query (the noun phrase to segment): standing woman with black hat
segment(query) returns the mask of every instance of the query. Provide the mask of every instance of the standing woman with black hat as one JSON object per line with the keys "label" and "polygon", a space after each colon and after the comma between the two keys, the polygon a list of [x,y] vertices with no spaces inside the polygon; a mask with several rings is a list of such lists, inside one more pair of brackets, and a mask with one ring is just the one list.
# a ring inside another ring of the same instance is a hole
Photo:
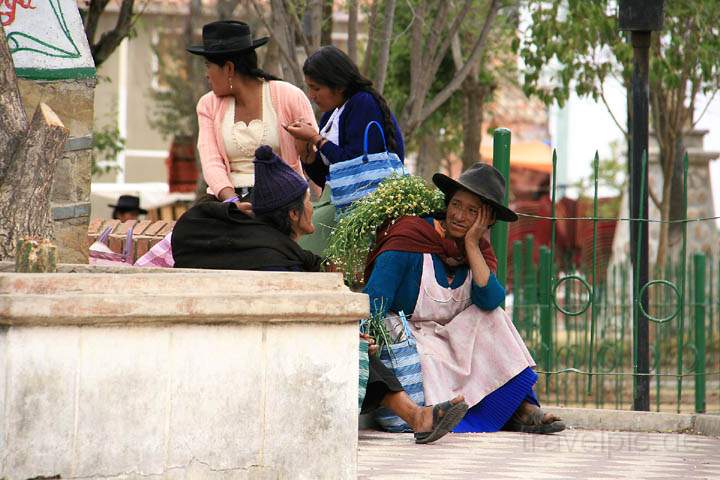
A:
{"label": "standing woman with black hat", "polygon": [[310,144],[293,138],[283,127],[289,123],[300,122],[316,125],[311,105],[302,90],[259,69],[255,49],[267,43],[268,37],[254,39],[247,23],[235,21],[216,21],[203,26],[203,45],[187,48],[188,52],[205,57],[208,81],[212,90],[200,99],[197,106],[199,128],[198,147],[204,178],[208,186],[208,194],[221,201],[240,203],[240,199],[247,195],[254,185],[253,159],[255,150],[262,145],[268,145],[275,151],[297,172],[302,173],[301,157],[314,153]]}
{"label": "standing woman with black hat", "polygon": [[[454,432],[491,432],[503,428],[530,433],[551,433],[563,430],[565,426],[558,418],[541,410],[533,389],[538,377],[532,368],[535,364],[511,320],[501,307],[505,297],[505,290],[495,276],[497,260],[485,235],[496,221],[516,221],[518,215],[503,205],[505,178],[491,165],[478,163],[463,173],[457,181],[442,174],[434,174],[433,181],[445,195],[447,210],[442,218],[402,217],[378,235],[377,243],[369,258],[365,291],[370,297],[371,310],[384,315],[389,311],[410,313],[410,329],[414,335],[420,357],[426,403],[430,404],[461,393],[471,407]],[[395,332],[396,326],[390,323],[389,328]]]}

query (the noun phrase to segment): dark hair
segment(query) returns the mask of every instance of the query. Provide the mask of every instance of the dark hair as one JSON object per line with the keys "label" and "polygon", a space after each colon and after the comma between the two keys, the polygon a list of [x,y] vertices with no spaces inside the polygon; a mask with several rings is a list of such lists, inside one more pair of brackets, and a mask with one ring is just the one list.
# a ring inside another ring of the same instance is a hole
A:
{"label": "dark hair", "polygon": [[305,194],[304,194],[283,207],[278,208],[268,213],[256,216],[257,219],[275,228],[284,234],[290,236],[292,233],[292,225],[289,218],[289,211],[296,210],[301,214],[303,214],[305,208],[304,206]]}
{"label": "dark hair", "polygon": [[342,89],[346,100],[361,91],[371,94],[377,102],[383,115],[383,129],[385,133],[389,150],[396,153],[398,136],[392,118],[391,112],[384,97],[374,89],[372,82],[361,74],[358,68],[346,54],[335,46],[324,46],[308,57],[303,66],[303,73],[318,83],[334,89]]}
{"label": "dark hair", "polygon": [[251,49],[237,54],[209,55],[204,55],[207,61],[222,67],[229,61],[235,66],[235,71],[242,75],[264,79],[268,81],[273,80],[280,80],[280,79],[266,72],[258,67],[258,61],[256,51]]}

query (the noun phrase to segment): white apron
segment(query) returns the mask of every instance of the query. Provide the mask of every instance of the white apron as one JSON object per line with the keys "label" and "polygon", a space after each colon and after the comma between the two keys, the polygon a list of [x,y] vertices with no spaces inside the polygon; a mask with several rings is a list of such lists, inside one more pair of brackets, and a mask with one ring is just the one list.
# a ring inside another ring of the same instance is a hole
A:
{"label": "white apron", "polygon": [[435,404],[463,394],[467,403],[472,407],[528,367],[534,367],[535,363],[510,318],[501,307],[491,311],[483,311],[471,303],[472,273],[469,269],[464,285],[454,290],[437,284],[432,254],[424,254],[422,275],[418,299],[409,323],[416,340],[421,363],[426,406]]}

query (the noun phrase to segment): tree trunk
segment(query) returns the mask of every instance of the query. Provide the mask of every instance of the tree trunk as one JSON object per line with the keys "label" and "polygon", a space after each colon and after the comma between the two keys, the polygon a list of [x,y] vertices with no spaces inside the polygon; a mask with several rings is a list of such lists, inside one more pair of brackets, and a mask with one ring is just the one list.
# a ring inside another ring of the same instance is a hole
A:
{"label": "tree trunk", "polygon": [[282,55],[285,61],[282,62],[283,72],[283,76],[285,80],[290,82],[301,88],[304,84],[304,80],[301,67],[297,58],[295,37],[296,39],[296,33],[293,20],[289,17],[292,14],[286,11],[283,0],[271,0],[272,16],[272,34],[278,45]]}
{"label": "tree trunk", "polygon": [[368,39],[362,67],[362,72],[364,76],[369,77],[371,76],[369,71],[375,42],[375,28],[379,7],[381,0],[373,0],[368,24]]}
{"label": "tree trunk", "polygon": [[463,171],[480,161],[480,150],[482,133],[483,111],[483,106],[490,91],[488,87],[482,85],[476,76],[472,75],[466,78],[462,86],[464,106],[463,112],[464,116],[463,121],[463,150],[462,155]]}
{"label": "tree trunk", "polygon": [[27,129],[27,116],[23,107],[14,66],[4,31],[0,26],[0,179],[4,179],[12,157],[19,144],[22,133]]}
{"label": "tree trunk", "polygon": [[321,22],[322,20],[321,37],[321,46],[332,45],[332,34],[334,25],[333,10],[333,0],[325,0],[323,4],[322,15]]}
{"label": "tree trunk", "polygon": [[51,109],[45,103],[40,103],[37,108],[30,124],[10,162],[0,187],[0,259],[14,257],[16,241],[24,236],[31,236],[41,238],[52,238],[52,222],[49,197],[57,162],[63,151],[69,132]]}
{"label": "tree trunk", "polygon": [[311,51],[316,51],[320,46],[321,42],[322,20],[323,6],[324,0],[309,0],[303,18],[303,32],[308,41]]}
{"label": "tree trunk", "polygon": [[430,183],[433,175],[438,172],[442,158],[441,152],[437,142],[437,136],[433,133],[424,133],[419,140],[419,146],[416,164],[416,174]]}
{"label": "tree trunk", "polygon": [[353,62],[353,63],[357,64],[358,53],[357,50],[358,24],[358,0],[348,0],[348,55]]}
{"label": "tree trunk", "polygon": [[386,78],[390,52],[390,48],[393,32],[394,17],[396,5],[396,0],[386,0],[385,4],[383,33],[381,47],[379,55],[375,79],[375,89],[382,94]]}

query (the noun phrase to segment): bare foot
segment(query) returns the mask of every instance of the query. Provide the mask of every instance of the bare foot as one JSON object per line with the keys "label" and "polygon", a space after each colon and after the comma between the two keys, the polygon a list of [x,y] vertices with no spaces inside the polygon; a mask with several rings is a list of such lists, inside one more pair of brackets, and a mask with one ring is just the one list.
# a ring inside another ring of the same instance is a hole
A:
{"label": "bare foot", "polygon": [[[419,407],[415,417],[414,425],[412,425],[413,429],[416,433],[433,431],[433,409],[432,405],[427,407]],[[450,400],[451,405],[455,405],[464,401],[464,395],[460,395]],[[444,415],[441,411],[440,416]]]}

